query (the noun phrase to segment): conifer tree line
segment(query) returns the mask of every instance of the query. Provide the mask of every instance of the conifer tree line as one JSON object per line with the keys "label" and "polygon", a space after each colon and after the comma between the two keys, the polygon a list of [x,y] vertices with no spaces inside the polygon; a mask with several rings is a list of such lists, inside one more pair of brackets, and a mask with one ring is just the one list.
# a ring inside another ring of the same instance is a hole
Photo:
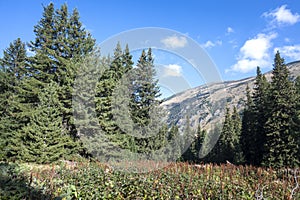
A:
{"label": "conifer tree line", "polygon": [[[0,125],[1,142],[0,144],[1,160],[17,160],[37,162],[41,163],[54,161],[63,156],[75,155],[83,151],[77,135],[72,116],[72,85],[76,74],[75,63],[92,52],[95,45],[95,41],[89,33],[83,28],[82,24],[79,20],[79,12],[75,9],[70,13],[66,5],[62,5],[59,9],[55,9],[53,4],[51,3],[44,7],[43,16],[34,27],[35,39],[26,44],[19,38],[12,42],[7,49],[4,50],[1,62],[0,76],[1,98],[0,108],[1,112]],[[27,56],[27,48],[32,52],[32,56]]]}
{"label": "conifer tree line", "polygon": [[216,145],[210,153],[202,162],[211,162],[222,163],[229,162],[235,164],[249,164],[257,166],[262,166],[278,168],[283,167],[294,167],[299,166],[300,156],[300,120],[299,109],[300,99],[299,86],[300,76],[294,80],[289,79],[289,71],[284,61],[279,52],[275,55],[271,80],[268,82],[266,78],[261,72],[260,68],[257,66],[257,74],[255,79],[254,88],[250,89],[247,85],[246,94],[246,100],[245,107],[242,113],[238,113],[235,106],[231,112],[227,106],[224,122],[222,128],[220,137]]}
{"label": "conifer tree line", "polygon": [[[267,81],[266,77],[262,74],[260,68],[257,66],[257,73],[253,88],[246,87],[246,97],[245,108],[239,113],[236,107],[226,107],[225,118],[221,126],[217,125],[209,132],[201,131],[200,125],[197,132],[190,130],[184,134],[185,138],[184,141],[192,140],[193,141],[189,147],[183,154],[180,159],[186,161],[197,163],[227,163],[271,167],[275,168],[286,167],[298,167],[300,163],[300,80],[300,76],[293,80],[290,79],[289,70],[279,52],[275,55],[272,73],[271,80]],[[220,132],[220,136],[210,152],[203,158],[199,158],[200,153],[209,149],[209,145],[205,140],[210,137],[213,137]]]}
{"label": "conifer tree line", "polygon": [[[106,141],[97,146],[97,154],[118,158],[118,153],[113,152],[114,145],[131,152],[148,154],[169,145],[163,153],[169,155],[170,159],[176,157],[181,161],[199,163],[206,162],[242,164],[277,167],[288,166],[300,166],[300,76],[295,80],[290,80],[288,69],[278,51],[275,56],[271,82],[267,80],[258,67],[254,88],[247,87],[245,108],[240,114],[236,107],[226,109],[225,119],[223,124],[207,133],[200,125],[194,132],[190,126],[189,116],[186,120],[186,126],[183,134],[179,133],[179,127],[175,125],[161,124],[157,123],[165,113],[160,112],[161,96],[155,72],[153,54],[151,48],[142,51],[135,67],[127,44],[123,50],[120,43],[116,44],[113,56],[100,57],[93,37],[83,28],[77,9],[70,12],[65,4],[57,9],[52,2],[44,8],[42,17],[34,27],[35,39],[26,44],[19,38],[12,42],[3,52],[3,57],[0,61],[0,160],[45,163],[53,162],[62,159],[73,159],[79,156],[92,156],[94,152],[84,147],[80,138],[82,134],[81,129],[76,128],[72,105],[75,80],[79,70],[89,70],[82,67],[87,62],[103,68],[103,73],[96,78],[95,97],[90,106],[95,103],[96,115],[94,119],[89,119],[91,126],[82,131],[92,134],[96,123],[106,135]],[[128,98],[114,99],[116,88],[120,88],[123,78],[129,71],[130,77],[126,87],[130,89]],[[213,137],[216,132],[221,132],[220,137],[210,153],[203,159],[200,154],[210,149],[208,138]],[[158,124],[158,135],[148,135],[152,124]],[[128,130],[135,130],[144,137],[138,137],[128,134]],[[136,126],[129,126],[125,123],[129,117]],[[154,120],[149,114],[154,111],[156,112]],[[115,105],[119,105],[117,114],[115,110]],[[27,47],[32,54],[27,56]],[[81,117],[87,113],[78,113]],[[142,130],[138,127],[147,127]],[[128,111],[124,106],[128,106]]]}
{"label": "conifer tree line", "polygon": [[300,156],[300,123],[299,106],[300,102],[299,89],[299,77],[295,80],[291,80],[289,77],[289,71],[284,61],[284,60],[277,51],[274,60],[272,75],[270,83],[267,81],[265,76],[261,72],[259,66],[257,69],[257,74],[252,95],[248,88],[246,107],[243,114],[241,137],[241,141],[245,162],[248,164],[277,167],[290,166],[290,167],[299,166]]}
{"label": "conifer tree line", "polygon": [[[0,87],[1,91],[0,102],[0,160],[9,161],[19,161],[43,163],[47,163],[63,159],[73,159],[83,156],[92,156],[93,152],[86,148],[80,139],[82,135],[82,129],[77,129],[73,114],[74,110],[72,106],[74,87],[74,83],[79,71],[89,73],[88,65],[93,64],[103,68],[101,76],[97,77],[95,91],[88,91],[95,95],[93,103],[86,99],[86,103],[95,104],[96,115],[94,119],[88,119],[91,126],[85,128],[84,132],[93,133],[95,123],[105,133],[107,141],[100,143],[105,146],[97,146],[97,154],[116,158],[121,155],[115,155],[109,150],[117,146],[132,152],[149,154],[165,145],[168,140],[178,137],[178,129],[174,126],[170,128],[165,124],[158,128],[158,134],[147,136],[147,129],[141,132],[144,137],[136,137],[126,134],[125,130],[121,128],[114,116],[113,100],[114,92],[123,76],[130,71],[131,76],[129,102],[129,113],[123,113],[131,118],[134,123],[141,127],[150,125],[160,120],[161,114],[158,107],[161,102],[159,89],[154,67],[154,61],[151,49],[143,50],[135,68],[133,67],[134,63],[128,46],[123,50],[120,43],[116,44],[113,56],[100,57],[98,49],[95,44],[95,40],[83,27],[77,10],[69,11],[66,4],[57,9],[51,3],[44,7],[43,16],[34,27],[35,39],[26,44],[19,38],[14,41],[4,50],[0,65]],[[150,112],[157,111],[156,115],[157,119],[150,119]],[[169,155],[174,154],[179,156],[181,152],[168,151]],[[84,118],[87,113],[76,113]],[[26,52],[28,47],[32,55],[28,56]],[[181,143],[176,141],[174,145],[180,147]]]}

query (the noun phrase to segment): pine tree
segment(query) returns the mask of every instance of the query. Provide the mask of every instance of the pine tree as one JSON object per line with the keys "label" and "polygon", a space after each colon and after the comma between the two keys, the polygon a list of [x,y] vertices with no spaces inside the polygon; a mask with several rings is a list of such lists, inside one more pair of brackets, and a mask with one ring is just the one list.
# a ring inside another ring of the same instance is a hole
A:
{"label": "pine tree", "polygon": [[[30,57],[29,61],[30,65],[29,72],[31,74],[31,78],[25,81],[23,89],[27,94],[25,102],[33,107],[39,103],[38,92],[53,80],[59,84],[58,97],[61,104],[63,129],[67,130],[68,134],[74,138],[78,139],[78,134],[75,127],[72,109],[72,102],[73,86],[77,71],[81,66],[77,64],[86,56],[93,51],[94,47],[95,41],[90,34],[86,32],[79,20],[79,12],[75,9],[70,15],[66,4],[62,5],[60,9],[55,10],[53,2],[44,7],[43,16],[34,28],[35,40],[30,42],[29,47],[34,52],[34,56]],[[31,115],[30,110],[27,115]]]}
{"label": "pine tree", "polygon": [[96,109],[99,120],[100,128],[105,132],[109,134],[115,134],[118,128],[116,124],[113,120],[112,106],[112,98],[114,90],[116,87],[118,82],[122,77],[124,71],[122,63],[122,51],[120,43],[118,43],[115,49],[114,54],[112,61],[104,72],[100,78],[98,85],[97,83],[96,100]]}
{"label": "pine tree", "polygon": [[297,146],[298,151],[297,155],[299,156],[297,158],[299,162],[300,160],[300,76],[298,76],[295,81],[296,98],[296,110],[295,114],[293,118],[293,125],[292,123],[293,131],[293,135],[294,133],[296,140],[297,138],[297,142],[298,148]]}
{"label": "pine tree", "polygon": [[206,134],[205,130],[202,130],[200,124],[199,124],[197,128],[197,129],[196,133],[195,138],[192,145],[193,149],[192,147],[192,153],[194,157],[193,160],[193,162],[198,163],[202,160],[200,158],[201,154],[201,151],[202,145],[204,149],[204,147],[203,142],[204,144],[204,139]]}
{"label": "pine tree", "polygon": [[[132,69],[133,62],[132,61],[132,57],[130,54],[128,46],[126,46],[124,53],[119,42],[114,51],[114,55],[109,64],[105,68],[105,70],[102,74],[96,88],[96,95],[95,99],[97,116],[99,120],[99,124],[101,129],[110,143],[113,144],[110,146],[116,146],[119,148],[126,149],[136,153],[136,149],[134,139],[131,135],[126,135],[126,129],[122,125],[126,126],[127,125],[126,121],[129,115],[129,102],[126,96],[130,93],[126,89],[127,83],[123,84],[122,79],[126,72]],[[109,155],[114,153],[110,152],[104,153],[113,157],[117,157],[118,155]],[[127,106],[127,110],[122,110],[123,106]],[[124,156],[122,152],[118,152],[120,156]],[[125,116],[125,119],[121,118]]]}
{"label": "pine tree", "polygon": [[234,146],[234,155],[233,162],[236,164],[240,164],[244,162],[244,157],[241,144],[241,134],[242,124],[241,119],[236,107],[234,105],[232,116],[231,118],[233,127],[233,132],[232,134]]}
{"label": "pine tree", "polygon": [[48,86],[41,90],[39,98],[40,103],[34,111],[31,117],[31,121],[27,126],[22,129],[25,148],[23,151],[22,157],[25,161],[41,163],[49,163],[74,153],[69,150],[73,148],[73,143],[68,135],[64,129],[63,130],[60,107],[61,108],[57,92],[58,86],[55,82],[51,82]]}
{"label": "pine tree", "polygon": [[62,8],[56,10],[55,21],[56,19],[56,25],[55,23],[56,31],[55,48],[55,57],[58,62],[58,66],[55,75],[55,79],[61,87],[59,91],[59,98],[62,103],[63,107],[63,122],[64,126],[73,137],[77,137],[76,129],[73,123],[72,102],[73,84],[77,74],[77,72],[81,66],[77,64],[90,54],[92,54],[95,47],[95,41],[92,37],[82,26],[80,19],[79,12],[75,8],[70,16],[66,3],[60,7]]}
{"label": "pine tree", "polygon": [[55,60],[55,51],[54,49],[56,36],[55,29],[55,14],[54,5],[55,4],[51,3],[44,8],[43,16],[36,26],[34,26],[34,32],[36,36],[35,41],[29,43],[30,50],[36,54],[29,59],[31,65],[30,72],[35,78],[41,82],[40,84],[44,83],[48,83],[53,79],[53,75],[57,68],[57,60]]}
{"label": "pine tree", "polygon": [[291,82],[288,77],[289,73],[288,69],[284,62],[284,59],[280,55],[278,51],[275,56],[274,62],[274,66],[272,74],[272,79],[269,96],[270,101],[270,105],[269,114],[265,125],[266,135],[266,142],[265,146],[266,152],[264,156],[263,164],[267,166],[279,167],[286,166],[294,166],[298,164],[297,156],[298,150],[295,136],[292,132],[292,118],[295,114],[295,91]]}
{"label": "pine tree", "polygon": [[[115,146],[110,140],[109,142],[109,136],[105,135],[105,132],[101,130],[95,104],[96,101],[95,92],[97,92],[98,77],[102,74],[108,64],[107,58],[100,58],[99,52],[95,51],[79,63],[76,64],[81,66],[78,72],[76,82],[74,83],[73,102],[73,112],[76,124],[76,129],[81,141],[82,141],[84,149],[86,155],[92,155],[101,160],[102,161],[107,161],[105,156],[108,155],[108,151],[114,150]],[[112,152],[109,153],[113,154]]]}
{"label": "pine tree", "polygon": [[229,162],[238,164],[243,162],[243,154],[241,148],[240,141],[241,125],[241,121],[238,113],[236,107],[234,107],[233,112],[232,114],[227,106],[225,116],[225,120],[223,124],[223,126],[220,137],[215,147],[215,152],[216,156],[217,156],[214,161],[223,163],[229,161]]}
{"label": "pine tree", "polygon": [[222,130],[222,124],[216,124],[206,135],[203,142],[203,146],[201,149],[201,156],[203,161],[206,162],[213,162],[220,163],[221,152],[221,148],[222,144],[220,138]]}
{"label": "pine tree", "polygon": [[172,125],[169,131],[168,138],[167,136],[168,145],[167,152],[164,153],[168,154],[168,160],[173,161],[177,160],[180,158],[181,154],[182,147],[181,146],[182,140],[181,142],[181,137],[179,133],[179,130],[177,125]]}
{"label": "pine tree", "polygon": [[190,117],[189,115],[186,115],[186,119],[185,124],[183,135],[183,148],[182,160],[184,161],[188,161],[192,162],[195,158],[195,150],[196,152],[195,145],[195,135],[196,133],[192,130],[191,126]]}
{"label": "pine tree", "polygon": [[251,95],[250,89],[248,85],[247,84],[246,93],[246,99],[247,97],[245,108],[243,112],[241,138],[240,143],[241,141],[241,146],[245,160],[246,163],[249,164],[254,163],[252,162],[257,159],[255,159],[257,149],[256,148],[256,139],[253,135],[254,125],[254,121],[255,121],[253,109],[254,105]]}
{"label": "pine tree", "polygon": [[20,85],[21,85],[25,75],[27,66],[26,59],[27,61],[25,45],[19,37],[18,39],[12,42],[9,46],[3,53],[4,56],[1,60],[0,81],[0,86],[1,90],[0,97],[0,135],[1,139],[0,146],[0,159],[7,159],[11,160],[20,159],[21,146],[21,134],[17,131],[26,124],[26,120],[22,115],[22,108],[21,103],[22,99],[20,95]]}
{"label": "pine tree", "polygon": [[231,115],[229,107],[227,107],[226,110],[225,117],[225,121],[224,121],[222,130],[221,135],[219,141],[220,139],[220,162],[227,162],[225,161],[233,162],[235,150],[235,143],[234,132],[234,128],[232,120],[232,115]]}
{"label": "pine tree", "polygon": [[[163,127],[162,122],[162,112],[159,105],[162,101],[158,99],[161,95],[160,91],[156,77],[156,72],[154,66],[154,61],[152,55],[152,51],[150,47],[147,52],[144,49],[138,61],[137,66],[134,70],[133,75],[133,79],[131,101],[130,105],[132,122],[133,121],[135,125],[133,129],[136,134],[135,142],[141,153],[147,152],[148,153],[156,149],[157,150],[162,142],[160,139],[164,138],[163,133],[160,129]],[[156,144],[154,146],[149,144]]]}
{"label": "pine tree", "polygon": [[162,102],[158,99],[161,95],[158,85],[158,80],[155,79],[156,74],[153,61],[152,52],[151,47],[147,53],[143,50],[141,55],[138,61],[136,70],[135,74],[139,75],[137,76],[133,87],[134,89],[134,103],[132,106],[133,108],[133,120],[137,123],[141,125],[148,125],[150,122],[150,111]]}
{"label": "pine tree", "polygon": [[262,161],[264,153],[264,147],[266,140],[266,135],[264,127],[265,124],[267,119],[267,115],[269,114],[269,110],[268,110],[270,102],[270,99],[268,99],[268,92],[269,84],[266,79],[264,75],[262,75],[262,74],[259,67],[257,67],[257,74],[256,76],[254,89],[253,96],[254,107],[252,109],[254,114],[253,119],[253,125],[252,130],[253,136],[253,140],[252,144],[255,145],[251,148],[255,150],[254,153],[253,157],[251,158],[252,162],[252,164],[256,165],[260,165]]}

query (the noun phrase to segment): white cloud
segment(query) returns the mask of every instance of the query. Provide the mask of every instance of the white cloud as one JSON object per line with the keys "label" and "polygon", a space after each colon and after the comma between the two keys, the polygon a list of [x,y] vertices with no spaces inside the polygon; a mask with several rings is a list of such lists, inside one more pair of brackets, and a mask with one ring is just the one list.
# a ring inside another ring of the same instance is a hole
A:
{"label": "white cloud", "polygon": [[284,41],[288,43],[290,42],[290,38],[284,38]]}
{"label": "white cloud", "polygon": [[253,70],[258,66],[263,67],[267,67],[272,64],[271,63],[270,57],[269,50],[272,46],[272,45],[271,41],[278,36],[274,33],[270,33],[272,34],[259,34],[254,38],[247,40],[241,48],[238,56],[236,64],[234,64],[231,68],[226,70],[227,72],[229,71],[233,71],[245,73],[249,72]]}
{"label": "white cloud", "polygon": [[186,37],[182,36],[179,36],[179,37],[175,35],[171,36],[170,36],[163,39],[161,41],[166,47],[174,49],[178,48],[182,48],[186,46],[188,42],[187,41]]}
{"label": "white cloud", "polygon": [[297,13],[292,14],[291,10],[286,8],[288,6],[286,5],[282,5],[282,6],[275,9],[270,12],[267,12],[263,13],[263,16],[267,18],[272,18],[271,22],[270,22],[272,26],[288,25],[292,25],[300,21],[300,15]]}
{"label": "white cloud", "polygon": [[230,27],[227,27],[227,34],[234,33],[234,29]]}
{"label": "white cloud", "polygon": [[297,45],[289,46],[278,47],[274,49],[274,53],[275,52],[279,51],[282,56],[288,58],[289,58],[296,61],[300,60],[300,44]]}
{"label": "white cloud", "polygon": [[222,41],[220,40],[215,41],[217,42],[213,42],[209,40],[207,42],[201,45],[203,48],[207,48],[207,49],[217,46],[221,46],[222,45]]}
{"label": "white cloud", "polygon": [[210,48],[215,46],[215,45],[212,41],[208,40],[205,44],[201,45],[205,48]]}
{"label": "white cloud", "polygon": [[164,67],[163,76],[168,76],[177,77],[182,76],[182,67],[176,64],[168,64],[170,65],[165,65]]}

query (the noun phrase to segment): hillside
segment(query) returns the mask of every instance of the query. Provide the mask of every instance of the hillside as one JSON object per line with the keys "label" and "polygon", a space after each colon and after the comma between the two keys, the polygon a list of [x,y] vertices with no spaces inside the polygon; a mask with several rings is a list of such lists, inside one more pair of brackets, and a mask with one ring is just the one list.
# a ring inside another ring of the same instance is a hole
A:
{"label": "hillside", "polygon": [[[175,95],[169,98],[162,104],[166,109],[168,113],[168,122],[173,123],[179,125],[184,123],[187,115],[190,117],[191,126],[195,128],[199,122],[204,129],[209,130],[216,124],[222,122],[225,111],[226,105],[232,106],[236,105],[240,112],[243,108],[246,96],[246,87],[248,84],[250,88],[253,88],[255,77],[250,77],[244,79],[233,81],[228,81],[221,83],[216,83],[208,85],[204,85],[194,88],[188,90]],[[290,78],[294,80],[298,76],[300,75],[300,61],[296,61],[288,64],[287,65],[290,71]],[[268,71],[265,75],[270,81],[272,73]]]}

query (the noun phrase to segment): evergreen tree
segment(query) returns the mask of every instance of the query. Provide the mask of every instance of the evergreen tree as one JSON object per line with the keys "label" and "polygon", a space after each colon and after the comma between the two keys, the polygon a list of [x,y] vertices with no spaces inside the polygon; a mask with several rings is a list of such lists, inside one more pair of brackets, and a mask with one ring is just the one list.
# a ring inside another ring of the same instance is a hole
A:
{"label": "evergreen tree", "polygon": [[291,82],[288,77],[289,75],[289,71],[279,53],[278,51],[275,56],[274,62],[274,66],[272,74],[272,79],[269,96],[270,101],[270,105],[269,114],[265,125],[266,137],[266,142],[265,146],[266,152],[264,156],[263,164],[267,166],[279,167],[286,166],[294,166],[298,164],[297,156],[298,150],[295,136],[292,132],[292,118],[295,114],[295,91]]}
{"label": "evergreen tree", "polygon": [[72,154],[73,144],[70,137],[65,133],[67,132],[63,129],[60,109],[61,107],[57,94],[58,86],[55,82],[51,82],[48,86],[41,90],[39,98],[40,103],[34,111],[31,117],[31,121],[27,126],[22,129],[23,134],[24,132],[23,138],[25,147],[23,151],[22,159],[26,161],[32,162],[43,163],[49,163]]}
{"label": "evergreen tree", "polygon": [[[123,89],[128,85],[124,84],[123,86],[122,78],[128,71],[132,69],[133,62],[132,61],[132,57],[130,54],[128,46],[126,46],[124,53],[119,42],[114,51],[114,55],[111,62],[105,67],[105,70],[102,74],[96,88],[96,95],[95,99],[97,116],[99,120],[99,124],[101,129],[108,139],[109,143],[111,143],[111,146],[118,146],[118,148],[127,149],[131,150],[132,152],[136,152],[135,144],[134,139],[131,135],[126,135],[124,131],[127,131],[121,126],[123,122],[124,126],[128,125],[122,120],[118,116],[124,117],[128,120],[129,113],[128,109],[123,112],[122,108],[125,106],[129,107],[129,102],[124,102],[127,100],[126,95],[128,95],[127,88]],[[117,152],[122,156],[122,152]],[[110,154],[108,151],[104,154]],[[118,155],[110,155],[115,157]]]}
{"label": "evergreen tree", "polygon": [[55,14],[57,35],[55,41],[55,56],[58,61],[57,71],[55,74],[55,79],[59,84],[61,88],[59,91],[59,98],[62,103],[63,107],[63,122],[64,126],[73,137],[77,137],[76,129],[73,123],[72,104],[73,83],[78,71],[81,66],[77,64],[83,59],[93,52],[95,45],[95,41],[92,37],[82,26],[80,19],[79,12],[75,8],[70,16],[68,10],[67,5],[63,4],[60,9],[56,10],[56,16]]}
{"label": "evergreen tree", "polygon": [[194,161],[195,163],[199,163],[201,159],[200,158],[201,152],[200,152],[203,145],[205,136],[206,134],[205,130],[202,130],[200,124],[199,124],[197,128],[197,129],[196,133],[195,138],[192,145],[193,149],[192,147],[192,152],[194,156],[193,162]]}
{"label": "evergreen tree", "polygon": [[297,158],[299,162],[300,160],[300,76],[298,76],[295,81],[296,97],[296,110],[295,114],[293,118],[293,122],[292,126],[293,128],[293,132],[295,136],[296,140],[297,138],[297,142],[298,148],[297,146],[298,152],[298,156]]}
{"label": "evergreen tree", "polygon": [[96,100],[96,109],[99,120],[100,128],[105,132],[109,134],[116,134],[118,127],[116,123],[114,122],[113,118],[112,103],[112,99],[113,93],[116,87],[118,82],[123,77],[124,71],[122,61],[122,55],[123,55],[120,43],[118,43],[114,52],[114,56],[109,66],[104,72],[100,78],[98,85],[97,83]]}
{"label": "evergreen tree", "polygon": [[206,133],[201,150],[201,156],[203,161],[208,163],[213,162],[220,163],[221,151],[221,142],[220,137],[222,130],[222,124],[217,124],[213,126],[213,128],[207,133]]}
{"label": "evergreen tree", "polygon": [[169,147],[167,148],[167,152],[164,152],[169,155],[167,160],[174,161],[180,158],[181,154],[182,147],[181,146],[182,141],[181,140],[181,135],[180,137],[178,126],[174,125],[172,125],[169,132],[167,139]]}
{"label": "evergreen tree", "polygon": [[192,130],[191,126],[190,117],[189,115],[186,115],[186,119],[185,124],[183,135],[183,148],[182,160],[185,161],[189,161],[191,162],[195,160],[195,150],[196,152],[195,145],[195,135],[196,133]]}
{"label": "evergreen tree", "polygon": [[225,121],[224,121],[222,130],[220,138],[220,148],[220,157],[219,161],[222,162],[227,162],[225,161],[233,162],[234,158],[235,149],[235,145],[234,128],[232,120],[232,115],[231,115],[229,107],[227,107],[226,110],[225,117]]}
{"label": "evergreen tree", "polygon": [[141,125],[148,125],[150,122],[150,111],[159,105],[161,101],[157,99],[161,96],[160,90],[158,86],[158,80],[155,78],[156,74],[154,66],[151,47],[149,48],[147,54],[144,49],[138,61],[136,70],[135,72],[136,78],[135,82],[133,86],[134,91],[133,94],[134,103],[132,105],[132,117],[135,122]]}
{"label": "evergreen tree", "polygon": [[0,145],[0,159],[7,159],[11,160],[20,159],[19,154],[21,151],[21,135],[18,131],[21,127],[25,125],[26,121],[22,115],[22,107],[21,103],[22,99],[20,95],[20,86],[25,75],[27,65],[26,60],[27,60],[26,53],[25,45],[19,37],[18,39],[12,42],[9,46],[3,53],[4,57],[1,59],[0,82],[1,93],[0,94],[0,136],[1,140]]}
{"label": "evergreen tree", "polygon": [[48,83],[53,79],[53,75],[57,67],[57,60],[55,60],[55,42],[56,37],[55,28],[55,15],[54,4],[50,3],[48,6],[44,7],[43,17],[41,19],[38,24],[34,26],[34,32],[36,36],[35,41],[29,43],[30,50],[36,54],[29,59],[31,65],[30,72],[35,78],[41,82],[40,84],[44,83]]}
{"label": "evergreen tree", "polygon": [[[25,97],[24,103],[28,104],[33,108],[39,103],[38,93],[40,92],[40,89],[45,87],[52,81],[58,82],[58,98],[61,104],[62,118],[63,127],[71,137],[76,138],[75,143],[71,146],[77,146],[78,134],[75,127],[72,109],[72,97],[74,81],[78,70],[81,66],[76,63],[80,63],[83,58],[93,51],[94,47],[95,41],[90,34],[86,32],[79,20],[79,12],[75,9],[70,15],[66,4],[62,5],[60,9],[55,10],[53,2],[44,7],[43,15],[38,24],[34,27],[35,39],[29,43],[29,47],[34,54],[29,60],[30,66],[27,73],[32,76],[25,81],[22,89],[24,94],[27,93]],[[35,109],[29,109],[27,115],[32,115],[31,111]]]}
{"label": "evergreen tree", "polygon": [[[53,80],[57,82],[61,88],[59,91],[59,100],[61,101],[63,108],[63,123],[65,129],[75,138],[77,134],[73,123],[72,112],[72,90],[73,84],[79,65],[75,65],[82,58],[86,56],[93,51],[95,41],[90,34],[86,32],[79,20],[79,12],[75,9],[71,15],[70,15],[66,4],[62,5],[60,9],[55,10],[52,2],[48,6],[44,7],[43,17],[34,28],[34,32],[36,36],[34,41],[30,42],[29,46],[35,54],[30,60],[32,74],[35,79],[31,80],[32,87],[39,88]],[[36,101],[38,101],[37,94],[35,94]]]}
{"label": "evergreen tree", "polygon": [[[131,118],[135,125],[133,129],[136,133],[137,138],[136,136],[135,140],[136,146],[140,149],[140,153],[150,153],[151,151],[159,149],[161,143],[160,139],[165,138],[164,131],[160,130],[163,127],[162,122],[162,118],[163,118],[161,109],[159,105],[162,101],[158,99],[161,94],[158,85],[158,81],[155,76],[156,76],[156,72],[154,66],[154,61],[152,55],[152,51],[150,47],[147,52],[143,50],[137,64],[137,68],[134,69],[133,75],[132,94],[130,106],[131,110]],[[149,145],[154,144],[156,145]]]}
{"label": "evergreen tree", "polygon": [[229,162],[238,164],[243,162],[243,155],[240,144],[240,143],[241,121],[238,113],[236,108],[235,106],[232,115],[228,106],[226,109],[225,118],[222,129],[220,137],[215,147],[214,153],[216,157],[215,156],[214,161],[222,163],[229,161]]}
{"label": "evergreen tree", "polygon": [[88,56],[79,63],[76,64],[81,66],[80,67],[77,74],[76,82],[74,83],[73,102],[73,112],[76,124],[76,129],[79,136],[84,146],[84,154],[87,156],[92,155],[103,161],[106,157],[101,156],[107,154],[106,150],[110,150],[115,148],[112,142],[108,140],[108,136],[104,134],[99,126],[99,121],[96,110],[95,101],[96,101],[95,92],[97,92],[98,77],[102,74],[108,64],[107,58],[100,58],[99,52],[95,51]]}
{"label": "evergreen tree", "polygon": [[232,134],[234,146],[234,157],[233,162],[236,164],[240,164],[244,162],[244,157],[241,144],[241,134],[242,124],[241,119],[236,107],[234,106],[233,110],[232,117],[233,134]]}
{"label": "evergreen tree", "polygon": [[252,158],[251,157],[252,163],[252,164],[256,165],[260,165],[262,161],[264,153],[264,147],[266,140],[266,135],[264,126],[266,122],[269,112],[269,105],[271,100],[269,98],[268,100],[269,84],[265,77],[261,72],[259,67],[257,67],[257,76],[256,76],[254,89],[253,96],[254,107],[252,109],[254,114],[252,131],[253,135],[253,140],[252,144],[255,145],[251,148],[255,150]]}
{"label": "evergreen tree", "polygon": [[257,159],[255,159],[257,149],[256,144],[256,139],[253,135],[254,123],[255,120],[253,111],[254,105],[251,95],[249,86],[247,84],[246,93],[246,99],[247,97],[245,108],[243,112],[242,125],[241,136],[240,143],[241,141],[241,146],[245,160],[246,163],[249,164],[254,163],[252,162]]}

